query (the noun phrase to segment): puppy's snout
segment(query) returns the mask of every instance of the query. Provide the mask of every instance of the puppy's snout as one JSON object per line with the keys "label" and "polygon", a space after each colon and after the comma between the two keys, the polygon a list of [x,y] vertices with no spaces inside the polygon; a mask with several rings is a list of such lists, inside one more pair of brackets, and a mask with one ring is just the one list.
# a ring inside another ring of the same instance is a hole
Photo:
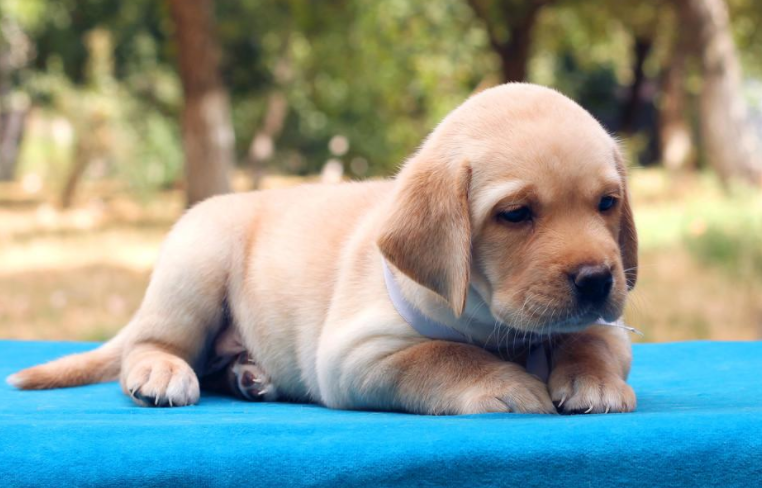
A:
{"label": "puppy's snout", "polygon": [[576,293],[580,300],[597,303],[603,302],[609,296],[613,283],[613,277],[610,269],[604,265],[585,265],[570,274]]}

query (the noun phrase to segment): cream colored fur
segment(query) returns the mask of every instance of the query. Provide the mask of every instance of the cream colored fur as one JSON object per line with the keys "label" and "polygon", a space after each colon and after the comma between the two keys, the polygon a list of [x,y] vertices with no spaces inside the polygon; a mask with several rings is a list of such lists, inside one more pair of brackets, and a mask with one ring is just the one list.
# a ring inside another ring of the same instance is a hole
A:
{"label": "cream colored fur", "polygon": [[[594,320],[577,314],[566,274],[579,264],[602,263],[610,268],[615,279],[611,297],[598,313],[611,321],[621,314],[628,288],[634,285],[637,243],[628,202],[624,170],[614,141],[587,112],[555,91],[527,84],[508,84],[475,95],[447,117],[392,181],[302,187],[214,197],[187,212],[168,235],[140,309],[121,333],[101,349],[28,369],[8,379],[21,388],[61,387],[110,379],[118,374],[123,388],[140,404],[176,406],[197,403],[200,394],[197,373],[223,323],[225,306],[248,351],[270,378],[280,398],[320,403],[332,408],[400,410],[428,414],[450,414],[504,411],[555,413],[553,402],[570,411],[629,411],[635,408],[635,395],[625,382],[630,362],[629,341],[620,331],[587,326]],[[430,316],[481,341],[493,340],[510,329],[551,334],[556,352],[549,386],[525,372],[521,365],[503,360],[474,346],[433,341],[416,333],[397,313],[386,292],[381,266],[382,254],[392,266],[408,299]],[[532,228],[507,226],[496,218],[496,212],[528,204],[538,213]],[[603,194],[616,194],[619,207],[604,216],[596,207]]]}

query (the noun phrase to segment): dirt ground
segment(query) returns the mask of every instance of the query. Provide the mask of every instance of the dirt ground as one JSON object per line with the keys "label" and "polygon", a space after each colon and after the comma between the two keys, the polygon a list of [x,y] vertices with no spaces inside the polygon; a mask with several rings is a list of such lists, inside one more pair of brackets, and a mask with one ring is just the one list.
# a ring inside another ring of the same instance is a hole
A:
{"label": "dirt ground", "polygon": [[[182,195],[176,191],[163,192],[147,201],[134,200],[127,193],[102,185],[90,185],[82,191],[77,208],[63,212],[37,194],[26,192],[17,184],[0,187],[0,338],[75,340],[104,340],[127,323],[140,301],[163,238],[183,210]],[[640,263],[640,278],[626,313],[627,322],[644,332],[644,337],[632,336],[635,341],[658,342],[697,339],[730,340],[762,339],[762,279],[741,277],[722,267],[704,262],[677,241],[649,236],[647,228]],[[643,212],[645,225],[650,225],[649,212],[661,215],[669,211],[670,200],[644,191],[636,206],[636,213]],[[268,186],[294,185],[294,179],[270,179]]]}

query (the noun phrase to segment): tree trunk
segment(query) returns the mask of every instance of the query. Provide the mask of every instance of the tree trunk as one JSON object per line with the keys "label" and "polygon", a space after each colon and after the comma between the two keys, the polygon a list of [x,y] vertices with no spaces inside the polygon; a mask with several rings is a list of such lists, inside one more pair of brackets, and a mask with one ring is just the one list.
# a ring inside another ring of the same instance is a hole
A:
{"label": "tree trunk", "polygon": [[169,0],[171,15],[175,25],[180,74],[184,93],[184,105],[182,117],[183,144],[185,155],[186,189],[188,206],[214,195],[231,191],[230,176],[234,160],[234,139],[228,95],[220,74],[219,63],[219,49],[214,31],[213,0]]}
{"label": "tree trunk", "polygon": [[681,28],[697,33],[698,44],[703,76],[700,107],[702,140],[707,160],[725,182],[734,179],[744,180],[755,185],[762,185],[762,147],[748,118],[748,109],[743,96],[741,69],[730,29],[728,10],[723,0],[676,0],[678,8],[682,9],[688,23]]}
{"label": "tree trunk", "polygon": [[[503,82],[523,81],[527,79],[533,31],[541,9],[550,1],[546,0],[533,0],[522,8],[517,8],[516,4],[507,0],[500,0],[496,3],[491,4],[486,0],[467,0],[476,16],[484,22],[491,47],[500,59],[500,65]],[[509,38],[505,40],[500,38],[497,27],[498,22],[509,27]],[[493,10],[499,10],[500,16],[493,15]]]}
{"label": "tree trunk", "polygon": [[93,155],[91,152],[93,148],[85,140],[82,134],[78,134],[78,138],[75,147],[72,165],[67,175],[60,197],[60,207],[63,209],[68,209],[72,207],[81,181]]}
{"label": "tree trunk", "polygon": [[640,109],[642,105],[642,92],[644,83],[646,79],[644,69],[645,62],[651,50],[653,43],[652,39],[643,37],[636,37],[634,47],[633,78],[626,101],[622,109],[620,120],[620,131],[624,133],[631,133],[635,130]]}
{"label": "tree trunk", "polygon": [[[532,34],[537,18],[539,11],[539,6],[533,6],[528,11],[525,17],[521,18],[519,22],[511,28],[510,42],[497,47],[501,62],[501,70],[504,82],[517,81],[526,81],[528,73],[528,65],[531,53],[531,48]],[[505,17],[509,17],[507,13]]]}
{"label": "tree trunk", "polygon": [[282,131],[288,114],[288,101],[284,92],[283,87],[291,81],[292,75],[291,65],[288,54],[291,39],[287,35],[281,47],[281,53],[273,71],[276,86],[268,96],[265,116],[261,127],[255,134],[251,141],[247,155],[247,166],[252,170],[252,187],[257,190],[263,181],[266,171],[265,163],[275,154],[275,142]]}
{"label": "tree trunk", "polygon": [[15,177],[18,158],[18,154],[23,138],[27,110],[20,110],[0,111],[0,181],[12,181]]}
{"label": "tree trunk", "polygon": [[275,151],[275,141],[282,131],[288,111],[288,104],[285,96],[280,90],[274,90],[268,97],[266,114],[262,126],[256,133],[252,139],[247,155],[247,166],[252,169],[253,187],[256,190],[260,186],[265,174],[265,164],[273,155]]}
{"label": "tree trunk", "polygon": [[659,152],[662,163],[670,171],[681,171],[693,168],[696,164],[692,131],[686,115],[687,95],[686,89],[687,61],[690,54],[692,39],[685,29],[680,29],[670,55],[664,68],[661,83],[661,95],[659,107]]}
{"label": "tree trunk", "polygon": [[22,141],[28,107],[22,106],[18,103],[12,103],[12,75],[14,70],[18,68],[12,61],[11,54],[13,38],[9,39],[4,35],[6,31],[15,34],[16,43],[24,43],[25,39],[19,28],[12,28],[8,21],[0,20],[0,60],[0,181],[9,181],[14,180],[19,149]]}
{"label": "tree trunk", "polygon": [[113,142],[111,120],[107,117],[100,114],[90,112],[76,125],[76,140],[72,160],[72,164],[67,175],[60,197],[60,205],[62,209],[67,209],[73,206],[82,180],[91,162],[100,159],[108,158]]}

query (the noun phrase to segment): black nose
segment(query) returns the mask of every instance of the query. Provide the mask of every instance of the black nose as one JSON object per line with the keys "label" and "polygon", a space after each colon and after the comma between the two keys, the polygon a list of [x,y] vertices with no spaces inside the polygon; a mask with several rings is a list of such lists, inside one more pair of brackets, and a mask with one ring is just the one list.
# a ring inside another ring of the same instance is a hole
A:
{"label": "black nose", "polygon": [[571,274],[571,278],[574,284],[577,295],[581,299],[594,302],[601,302],[607,298],[611,290],[613,283],[613,278],[610,270],[607,266],[601,265],[585,265],[578,269],[575,273]]}

